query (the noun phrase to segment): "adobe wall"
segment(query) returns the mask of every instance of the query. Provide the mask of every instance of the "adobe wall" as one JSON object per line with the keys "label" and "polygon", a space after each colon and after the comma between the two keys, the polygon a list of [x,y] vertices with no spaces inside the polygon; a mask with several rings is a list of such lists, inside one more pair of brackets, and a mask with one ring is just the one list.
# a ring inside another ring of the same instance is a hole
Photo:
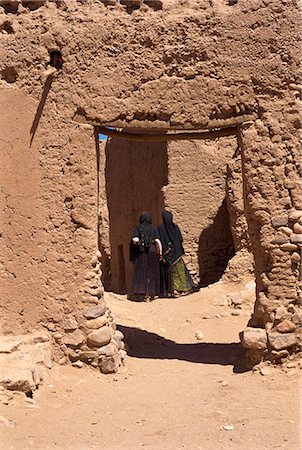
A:
{"label": "adobe wall", "polygon": [[[252,272],[252,255],[248,251],[247,243],[243,244],[242,236],[245,225],[243,209],[237,214],[238,208],[237,204],[243,203],[243,187],[240,165],[239,170],[240,177],[230,177],[230,169],[238,158],[238,144],[236,136],[223,137],[203,140],[170,142],[168,146],[168,162],[169,170],[168,183],[165,189],[165,205],[174,212],[175,221],[179,224],[182,231],[188,266],[196,281],[201,286],[206,286],[219,280],[225,272],[229,262],[237,251],[236,260],[239,264],[232,264],[237,267],[228,271],[228,277],[236,278]],[[229,198],[230,185],[232,188],[233,197]],[[239,215],[241,222],[235,219]]]}
{"label": "adobe wall", "polygon": [[[99,238],[98,221],[99,203],[96,186],[100,183],[96,163],[96,148],[93,129],[76,124],[85,122],[93,126],[108,125],[122,128],[158,130],[189,129],[205,130],[243,123],[240,146],[242,155],[245,199],[244,207],[255,264],[257,288],[257,301],[248,339],[243,337],[244,344],[252,354],[268,355],[278,359],[297,349],[299,317],[298,302],[301,232],[301,195],[298,137],[300,125],[300,17],[297,0],[239,0],[233,7],[223,0],[188,2],[185,7],[177,2],[163,2],[162,8],[156,11],[145,6],[129,15],[120,4],[109,8],[95,1],[79,2],[68,0],[58,5],[50,1],[31,12],[21,5],[12,14],[0,8],[0,32],[1,113],[1,151],[7,168],[1,167],[1,201],[6,205],[1,234],[1,332],[11,332],[13,328],[27,330],[46,322],[47,327],[60,333],[64,329],[65,314],[76,315],[85,308],[86,290],[92,289],[87,298],[102,299],[101,286],[86,287],[91,260],[98,249]],[[61,50],[64,66],[52,75],[46,72],[52,50]],[[22,184],[11,182],[26,169],[28,175]],[[99,274],[99,262],[93,258],[94,272]]]}

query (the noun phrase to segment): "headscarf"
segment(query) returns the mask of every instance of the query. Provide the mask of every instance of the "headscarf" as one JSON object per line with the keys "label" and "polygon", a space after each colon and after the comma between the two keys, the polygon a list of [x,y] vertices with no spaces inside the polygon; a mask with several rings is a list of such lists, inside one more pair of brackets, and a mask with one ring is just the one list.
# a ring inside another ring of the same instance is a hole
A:
{"label": "headscarf", "polygon": [[[130,262],[135,258],[137,248],[141,251],[146,251],[148,252],[151,245],[154,240],[158,237],[157,230],[152,224],[152,217],[150,212],[142,212],[139,219],[139,224],[135,228],[132,234],[130,249]],[[140,245],[134,245],[132,240],[134,237],[138,237],[140,241]]]}
{"label": "headscarf", "polygon": [[163,259],[167,264],[172,265],[179,260],[179,259],[184,253],[182,242],[182,236],[178,226],[173,222],[173,216],[171,212],[164,210],[162,214],[163,220],[163,224],[160,225],[158,229],[159,237],[161,241],[163,250]]}

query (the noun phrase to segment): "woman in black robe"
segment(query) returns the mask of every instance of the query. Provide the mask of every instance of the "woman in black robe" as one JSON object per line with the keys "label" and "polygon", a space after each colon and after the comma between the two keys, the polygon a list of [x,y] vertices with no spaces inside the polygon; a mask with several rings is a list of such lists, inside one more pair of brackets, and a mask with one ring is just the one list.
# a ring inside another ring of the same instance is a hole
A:
{"label": "woman in black robe", "polygon": [[164,210],[162,214],[163,222],[158,228],[158,232],[162,247],[162,256],[160,266],[161,283],[160,290],[160,296],[165,297],[170,295],[174,296],[180,293],[188,293],[194,286],[192,278],[182,258],[185,252],[182,244],[183,240],[179,227],[173,222],[173,216],[171,212]]}
{"label": "woman in black robe", "polygon": [[134,273],[132,289],[132,295],[144,295],[145,300],[154,299],[154,297],[159,295],[160,283],[159,260],[161,247],[158,235],[157,228],[152,225],[152,218],[150,212],[143,212],[140,216],[139,223],[135,228],[132,235],[130,246],[130,259],[134,264]]}

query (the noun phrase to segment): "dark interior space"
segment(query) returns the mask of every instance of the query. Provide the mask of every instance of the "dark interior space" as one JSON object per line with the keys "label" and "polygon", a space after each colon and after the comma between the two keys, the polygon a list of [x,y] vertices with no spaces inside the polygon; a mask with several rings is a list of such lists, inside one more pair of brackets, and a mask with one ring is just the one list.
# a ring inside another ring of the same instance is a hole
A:
{"label": "dark interior space", "polygon": [[204,287],[216,282],[220,279],[224,272],[230,259],[235,255],[235,248],[230,226],[230,221],[226,198],[225,197],[211,225],[202,231],[199,239],[198,258],[199,263],[200,287]]}
{"label": "dark interior space", "polygon": [[117,138],[112,138],[107,141],[105,149],[106,162],[105,169],[107,204],[109,213],[110,243],[111,250],[110,261],[110,268],[111,276],[110,283],[111,289],[115,292],[123,294],[130,292],[132,280],[132,265],[129,261],[129,245],[132,232],[142,211],[150,211],[152,215],[154,224],[159,224],[161,220],[161,214],[164,207],[164,201],[162,189],[167,183],[168,172],[167,147],[167,142],[153,142],[133,141]]}

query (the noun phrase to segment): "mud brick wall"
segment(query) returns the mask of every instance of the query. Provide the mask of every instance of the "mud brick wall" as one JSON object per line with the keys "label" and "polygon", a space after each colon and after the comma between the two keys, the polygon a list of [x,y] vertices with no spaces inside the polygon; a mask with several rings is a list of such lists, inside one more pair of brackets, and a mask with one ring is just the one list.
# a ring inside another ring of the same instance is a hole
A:
{"label": "mud brick wall", "polygon": [[[251,337],[261,334],[261,339],[242,339],[249,352],[260,357],[296,352],[299,342],[299,289],[301,237],[301,193],[298,137],[301,124],[300,21],[299,2],[295,0],[239,0],[235,2],[220,0],[197,0],[193,2],[162,1],[160,7],[149,7],[145,2],[131,12],[124,4],[106,4],[94,1],[66,0],[62,2],[1,2],[0,9],[1,169],[0,291],[1,333],[9,333],[43,326],[62,335],[66,318],[76,320],[81,329],[87,301],[102,304],[101,265],[92,258],[102,258],[103,250],[100,246],[103,220],[104,232],[108,234],[107,212],[100,221],[100,190],[104,186],[98,172],[97,148],[94,127],[106,125],[125,129],[163,132],[169,130],[208,130],[239,125],[237,133],[242,164],[244,211],[250,248],[254,256],[257,293],[255,312],[248,328]],[[231,202],[238,212],[242,206],[231,200],[233,187],[230,183],[227,201],[231,217]],[[93,267],[97,267],[96,278],[88,288],[85,278]],[[233,240],[239,246],[235,228],[231,225]],[[184,218],[177,216],[185,229]],[[242,237],[244,226],[239,226]]]}

